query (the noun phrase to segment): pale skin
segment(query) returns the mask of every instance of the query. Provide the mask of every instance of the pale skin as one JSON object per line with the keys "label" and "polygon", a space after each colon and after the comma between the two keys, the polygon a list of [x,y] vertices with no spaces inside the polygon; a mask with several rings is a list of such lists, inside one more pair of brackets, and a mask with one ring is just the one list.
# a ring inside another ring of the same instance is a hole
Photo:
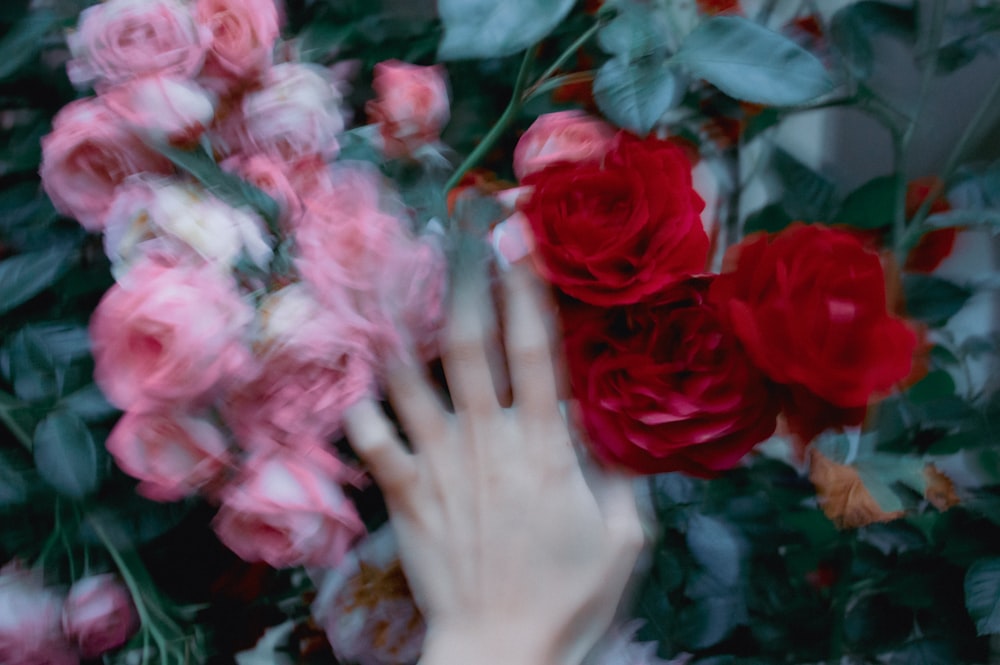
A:
{"label": "pale skin", "polygon": [[577,665],[608,628],[642,546],[643,534],[631,485],[626,477],[593,467],[574,450],[570,431],[559,409],[560,387],[553,355],[552,308],[545,291],[528,267],[519,263],[504,275],[506,363],[514,402],[506,408],[498,401],[489,359],[498,355],[487,313],[489,300],[482,274],[463,279],[457,286],[444,342],[443,360],[455,410],[447,410],[417,364],[400,363],[387,378],[388,395],[413,449],[404,447],[376,402],[362,402],[349,412],[346,425],[349,440],[370,469],[385,496],[407,578],[429,626],[421,665]]}

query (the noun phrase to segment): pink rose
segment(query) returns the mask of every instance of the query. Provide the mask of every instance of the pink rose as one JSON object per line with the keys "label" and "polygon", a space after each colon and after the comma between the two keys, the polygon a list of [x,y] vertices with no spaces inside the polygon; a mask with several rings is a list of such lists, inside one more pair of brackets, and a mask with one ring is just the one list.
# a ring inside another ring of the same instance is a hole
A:
{"label": "pink rose", "polygon": [[609,150],[616,132],[612,126],[581,111],[571,110],[545,114],[538,117],[520,138],[514,152],[513,169],[518,181],[557,162],[599,162]]}
{"label": "pink rose", "polygon": [[127,590],[112,573],[82,578],[71,587],[62,610],[62,627],[66,636],[77,645],[82,657],[88,659],[96,658],[125,644],[139,627],[139,620],[131,596]]}
{"label": "pink rose", "polygon": [[368,538],[348,554],[340,565],[316,579],[318,594],[310,610],[323,629],[338,660],[366,665],[409,665],[419,659],[426,631],[425,622],[414,601],[400,563],[397,543],[390,527],[386,525]]}
{"label": "pink rose", "polygon": [[118,422],[106,442],[107,449],[124,472],[140,481],[137,487],[138,493],[154,501],[176,501],[193,494],[219,477],[231,462],[225,437],[217,427],[207,420],[179,412],[146,413],[126,412]]}
{"label": "pink rose", "polygon": [[237,130],[230,130],[239,143],[229,148],[245,155],[264,154],[280,161],[288,162],[318,153],[326,159],[333,159],[340,149],[336,137],[344,130],[344,121],[340,110],[341,96],[324,69],[314,65],[288,63],[272,66],[265,75],[260,89],[249,93],[244,97],[240,112],[229,119],[228,123],[237,125]]}
{"label": "pink rose", "polygon": [[253,310],[240,297],[231,278],[209,265],[166,265],[144,257],[133,267],[124,283],[114,285],[104,296],[91,318],[90,333],[95,364],[94,378],[111,403],[124,410],[144,411],[157,410],[166,404],[198,402],[222,383],[245,369],[247,354],[239,341],[253,317]]}
{"label": "pink rose", "polygon": [[305,449],[323,447],[340,428],[343,411],[373,391],[372,358],[365,335],[350,323],[347,315],[320,306],[303,285],[295,284],[287,287],[267,298],[261,305],[260,337],[255,346],[261,355],[258,373],[233,387],[224,397],[222,408],[225,419],[244,448],[266,450],[277,445]]}
{"label": "pink rose", "polygon": [[209,30],[196,24],[188,4],[179,0],[109,0],[83,10],[77,30],[68,35],[67,40],[74,59],[67,64],[68,75],[75,85],[82,86],[95,82],[115,85],[140,76],[160,74],[181,78],[191,78],[200,71],[211,35]]}
{"label": "pink rose", "polygon": [[[288,226],[293,225],[302,214],[303,207],[299,194],[290,181],[288,176],[290,169],[284,164],[262,155],[255,155],[247,158],[233,157],[222,163],[222,169],[235,173],[273,198],[280,205],[282,221]],[[326,166],[324,161],[322,168]]]}
{"label": "pink rose", "polygon": [[215,98],[191,81],[155,75],[135,79],[109,90],[102,97],[108,107],[137,132],[158,140],[165,140],[177,145],[193,145],[211,123],[215,113]]}
{"label": "pink rose", "polygon": [[338,564],[355,539],[365,530],[351,502],[344,495],[338,483],[348,478],[348,470],[331,454],[317,449],[305,454],[295,451],[276,450],[268,454],[252,457],[247,463],[240,478],[226,492],[213,525],[220,540],[245,561],[263,561],[276,568],[299,566],[333,566]]}
{"label": "pink rose", "polygon": [[375,66],[372,86],[377,96],[366,108],[370,121],[379,124],[386,155],[393,158],[409,155],[421,146],[436,141],[442,128],[450,118],[449,95],[444,76],[445,69],[440,65],[426,67],[414,65],[396,60],[380,62]]}
{"label": "pink rose", "polygon": [[128,176],[142,172],[169,173],[173,170],[169,160],[151,150],[97,97],[73,101],[59,112],[53,122],[53,131],[42,139],[42,164],[40,170],[43,186],[58,211],[76,219],[89,231],[100,231],[104,225],[104,216],[115,194],[115,190]]}
{"label": "pink rose", "polygon": [[395,254],[396,245],[406,233],[400,220],[395,214],[392,194],[376,170],[351,166],[338,168],[332,173],[327,186],[315,188],[304,201],[304,213],[293,233],[299,254],[295,264],[303,278],[326,304],[335,307],[342,301],[344,289],[368,293],[376,289],[390,257]]}
{"label": "pink rose", "polygon": [[40,574],[25,569],[16,563],[10,563],[0,570],[0,663],[7,665],[78,665],[79,657],[63,635],[60,626],[60,619],[63,603],[62,598],[54,592],[44,587]]}
{"label": "pink rose", "polygon": [[202,79],[208,87],[220,92],[226,91],[235,83],[258,77],[271,65],[273,48],[280,32],[278,9],[274,0],[196,0],[195,14],[199,24],[209,27],[212,37]]}

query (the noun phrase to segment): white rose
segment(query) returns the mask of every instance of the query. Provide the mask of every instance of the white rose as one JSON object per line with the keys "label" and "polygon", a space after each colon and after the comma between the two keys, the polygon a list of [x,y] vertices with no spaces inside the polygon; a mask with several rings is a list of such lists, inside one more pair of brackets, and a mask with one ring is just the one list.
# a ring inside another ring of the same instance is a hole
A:
{"label": "white rose", "polygon": [[103,97],[109,108],[138,131],[157,140],[166,140],[176,143],[195,143],[198,138],[212,122],[215,112],[216,98],[191,81],[161,76],[151,76],[131,81],[109,91]]}

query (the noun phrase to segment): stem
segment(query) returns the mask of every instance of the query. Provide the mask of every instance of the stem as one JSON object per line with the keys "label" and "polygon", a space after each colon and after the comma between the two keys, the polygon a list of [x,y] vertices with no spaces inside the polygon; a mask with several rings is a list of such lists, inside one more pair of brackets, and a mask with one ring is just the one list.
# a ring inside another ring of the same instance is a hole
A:
{"label": "stem", "polygon": [[908,160],[913,138],[926,103],[930,84],[936,69],[938,58],[938,51],[942,35],[945,4],[944,0],[935,0],[931,6],[929,28],[924,51],[927,55],[923,68],[917,104],[912,117],[896,147],[896,167],[897,179],[894,211],[893,238],[896,247],[902,247],[902,241],[906,234],[906,216],[905,212],[906,178],[903,169],[904,163]]}
{"label": "stem", "polygon": [[33,449],[32,439],[11,416],[9,407],[0,406],[0,420],[26,450],[31,453]]}
{"label": "stem", "polygon": [[521,101],[526,101],[537,92],[537,88],[554,75],[590,38],[594,36],[603,25],[603,21],[599,21],[594,24],[571,44],[539,78],[534,84],[525,91]]}
{"label": "stem", "polygon": [[476,147],[456,169],[445,185],[444,190],[446,194],[460,182],[465,173],[477,164],[493,146],[519,111],[521,106],[521,96],[524,89],[531,61],[531,49],[525,52],[517,77],[510,101],[501,116],[487,134]]}
{"label": "stem", "polygon": [[596,70],[587,70],[555,77],[544,81],[540,81],[527,90],[521,98],[526,102],[540,94],[559,87],[570,84],[591,81],[595,78]]}

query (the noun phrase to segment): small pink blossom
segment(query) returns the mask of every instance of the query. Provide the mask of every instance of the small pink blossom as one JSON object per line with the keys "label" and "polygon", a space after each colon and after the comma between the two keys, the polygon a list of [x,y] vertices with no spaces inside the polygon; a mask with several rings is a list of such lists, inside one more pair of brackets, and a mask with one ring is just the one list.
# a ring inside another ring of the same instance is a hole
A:
{"label": "small pink blossom", "polygon": [[616,130],[605,122],[581,111],[571,110],[540,115],[520,139],[514,151],[513,169],[518,181],[557,162],[575,162],[600,161],[610,148]]}
{"label": "small pink blossom", "polygon": [[443,65],[425,67],[394,60],[379,63],[375,66],[372,86],[376,94],[376,99],[368,104],[366,108],[370,121],[378,124],[384,143],[384,149],[387,156],[394,158],[411,155],[421,146],[435,142],[450,116],[449,98]]}
{"label": "small pink blossom", "polygon": [[196,143],[201,134],[211,125],[215,112],[216,99],[212,95],[191,81],[155,75],[135,79],[111,89],[101,96],[109,108],[134,130],[155,140],[165,141],[178,145],[190,145]]}
{"label": "small pink blossom", "polygon": [[256,345],[260,357],[258,373],[235,385],[226,394],[222,403],[222,412],[241,445],[247,449],[266,450],[279,445],[303,450],[324,447],[332,436],[340,431],[343,411],[373,391],[371,354],[364,334],[350,323],[349,317],[321,306],[308,292],[304,285],[294,284],[268,297],[261,305],[259,338]]}
{"label": "small pink blossom", "polygon": [[0,663],[7,665],[78,665],[79,656],[65,638],[60,627],[63,598],[51,590],[44,587],[41,574],[24,568],[18,562],[12,562],[0,569]]}
{"label": "small pink blossom", "polygon": [[[221,165],[225,170],[236,173],[249,183],[257,187],[270,196],[278,203],[281,210],[281,218],[287,227],[293,225],[302,214],[303,208],[299,193],[289,180],[289,174],[294,168],[263,155],[255,155],[246,158],[235,157],[228,159]],[[323,162],[321,167],[327,166]]]}
{"label": "small pink blossom", "polygon": [[263,561],[276,568],[299,566],[336,566],[364,528],[352,503],[345,497],[339,484],[351,475],[331,453],[316,449],[306,454],[297,451],[277,450],[250,458],[238,480],[224,493],[221,507],[213,525],[217,535],[224,544],[246,561]]}
{"label": "small pink blossom", "polygon": [[201,69],[211,35],[209,30],[196,24],[188,4],[179,0],[108,0],[83,10],[77,29],[69,34],[67,40],[73,56],[67,67],[69,77],[75,85],[82,86],[93,83],[116,85],[137,77],[160,74],[181,78],[192,78]]}
{"label": "small pink blossom", "polygon": [[246,155],[265,154],[276,160],[288,162],[319,153],[325,159],[333,159],[339,151],[337,136],[344,130],[344,121],[340,110],[341,96],[325,69],[317,66],[298,63],[287,63],[272,66],[263,77],[261,88],[245,95],[239,114],[235,114],[228,122],[237,126],[228,132],[237,142],[228,149]]}
{"label": "small pink blossom", "polygon": [[231,278],[207,264],[166,265],[150,258],[143,258],[132,268],[124,282],[113,286],[103,297],[91,318],[90,333],[95,363],[95,380],[111,403],[124,410],[143,411],[158,410],[166,404],[188,404],[201,401],[220,385],[246,370],[247,353],[240,341],[253,316],[253,311],[240,297]]}
{"label": "small pink blossom", "polygon": [[126,412],[118,422],[108,438],[106,446],[116,463],[124,472],[140,481],[137,492],[154,501],[176,501],[191,495],[220,477],[231,461],[227,443],[222,432],[208,420],[179,412],[165,411],[146,413]]}
{"label": "small pink blossom", "polygon": [[129,592],[113,574],[104,574],[83,578],[73,584],[66,599],[62,614],[62,627],[67,638],[76,644],[83,658],[93,659],[121,646],[135,633],[139,626],[139,620]]}
{"label": "small pink blossom", "polygon": [[101,231],[105,222],[104,217],[118,187],[131,175],[141,173],[170,173],[173,169],[169,161],[152,150],[96,97],[72,102],[59,112],[53,122],[53,131],[42,139],[42,164],[40,170],[43,186],[58,211],[75,218],[89,231]]}
{"label": "small pink blossom", "polygon": [[206,63],[202,75],[203,84],[218,92],[226,92],[240,83],[255,79],[262,75],[272,63],[274,46],[280,31],[280,18],[275,0],[196,0],[195,15],[199,23],[209,29],[212,35]]}

